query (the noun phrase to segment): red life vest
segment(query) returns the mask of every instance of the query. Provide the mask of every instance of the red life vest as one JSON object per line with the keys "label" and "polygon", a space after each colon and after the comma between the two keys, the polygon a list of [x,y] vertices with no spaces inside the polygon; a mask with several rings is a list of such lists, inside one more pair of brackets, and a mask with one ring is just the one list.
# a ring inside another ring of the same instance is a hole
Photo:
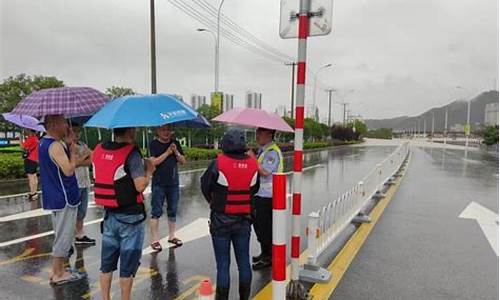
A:
{"label": "red life vest", "polygon": [[214,203],[210,206],[216,211],[232,215],[242,215],[251,213],[251,188],[257,184],[258,166],[257,160],[253,158],[237,159],[232,158],[221,153],[217,159],[217,165],[219,173],[216,191],[214,194]]}
{"label": "red life vest", "polygon": [[93,152],[92,158],[94,175],[95,179],[94,190],[95,201],[97,205],[113,208],[129,206],[130,205],[139,204],[143,202],[143,194],[136,191],[132,178],[125,172],[125,163],[129,155],[135,149],[134,145],[128,144],[120,148],[111,150],[103,148],[101,144],[98,144]]}

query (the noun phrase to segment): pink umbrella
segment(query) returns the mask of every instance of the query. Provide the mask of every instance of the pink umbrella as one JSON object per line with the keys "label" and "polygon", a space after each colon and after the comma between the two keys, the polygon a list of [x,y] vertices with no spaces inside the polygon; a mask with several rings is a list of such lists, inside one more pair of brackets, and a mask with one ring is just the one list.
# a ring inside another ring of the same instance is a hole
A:
{"label": "pink umbrella", "polygon": [[270,129],[285,132],[289,132],[293,133],[294,131],[281,117],[274,113],[270,113],[266,111],[261,109],[247,108],[234,108],[212,119],[212,121],[244,126],[247,127],[258,128],[258,127]]}

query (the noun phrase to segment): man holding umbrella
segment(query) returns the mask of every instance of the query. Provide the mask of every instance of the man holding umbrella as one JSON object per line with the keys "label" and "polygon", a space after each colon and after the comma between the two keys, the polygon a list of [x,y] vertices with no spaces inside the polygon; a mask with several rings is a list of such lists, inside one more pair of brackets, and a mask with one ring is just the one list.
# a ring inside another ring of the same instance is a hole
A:
{"label": "man holding umbrella", "polygon": [[101,272],[100,281],[102,293],[104,300],[110,299],[110,291],[113,273],[117,268],[118,259],[120,262],[120,283],[122,299],[129,299],[131,292],[134,277],[139,266],[142,253],[142,248],[144,237],[144,223],[146,216],[142,193],[148,185],[155,168],[151,161],[143,159],[139,149],[134,144],[136,133],[136,128],[114,128],[115,141],[97,145],[92,156],[94,167],[95,185],[95,204],[105,206],[105,217],[102,225]]}
{"label": "man holding umbrella", "polygon": [[133,144],[135,140],[136,127],[155,127],[170,123],[187,122],[197,122],[203,127],[209,126],[208,122],[199,116],[197,112],[171,95],[163,94],[135,95],[117,98],[107,104],[87,122],[85,126],[114,129],[115,141],[97,145],[93,154],[95,182],[95,202],[106,207],[106,213],[103,229],[103,237],[101,255],[101,276],[100,281],[104,300],[109,299],[112,279],[112,272],[117,269],[117,263],[120,259],[120,283],[122,295],[122,299],[129,299],[134,276],[139,266],[139,262],[142,255],[142,247],[144,236],[144,222],[146,215],[144,208],[142,193],[146,188],[155,169],[153,161],[149,159],[142,159],[140,151]]}
{"label": "man holding umbrella", "polygon": [[[235,108],[215,117],[212,121],[234,124],[253,128],[257,127],[256,134],[256,139],[259,146],[258,158],[260,179],[260,188],[253,200],[254,228],[261,246],[261,251],[260,255],[253,257],[253,270],[259,270],[271,266],[272,238],[272,196],[273,192],[272,179],[272,173],[283,172],[283,157],[279,147],[273,142],[274,136],[276,131],[289,132],[294,132],[292,128],[278,115],[261,109],[245,108]],[[249,151],[250,156],[256,156],[253,152]]]}
{"label": "man holding umbrella", "polygon": [[77,180],[74,172],[77,167],[83,164],[88,155],[78,156],[76,146],[65,147],[62,140],[68,129],[67,118],[92,115],[104,105],[109,99],[106,95],[94,89],[87,87],[64,87],[60,88],[52,88],[36,91],[26,97],[17,104],[12,113],[16,115],[25,115],[33,117],[44,117],[45,127],[47,135],[41,139],[39,147],[39,154],[40,174],[43,198],[42,203],[44,209],[51,210],[54,230],[54,239],[52,253],[53,258],[51,283],[58,285],[76,281],[83,277],[78,273],[70,273],[64,269],[64,263],[67,258],[74,239],[77,208],[79,204],[79,194]]}

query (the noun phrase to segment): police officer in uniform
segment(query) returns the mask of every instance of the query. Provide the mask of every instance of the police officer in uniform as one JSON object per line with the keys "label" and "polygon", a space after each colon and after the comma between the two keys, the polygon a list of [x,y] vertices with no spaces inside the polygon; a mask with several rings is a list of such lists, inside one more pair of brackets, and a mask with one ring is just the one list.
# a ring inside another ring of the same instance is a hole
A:
{"label": "police officer in uniform", "polygon": [[256,132],[256,142],[260,146],[257,157],[259,165],[260,183],[260,188],[253,199],[254,209],[254,229],[261,247],[261,254],[252,258],[253,264],[252,266],[254,270],[260,270],[271,266],[272,238],[272,196],[273,192],[272,179],[272,174],[278,172],[283,172],[283,157],[280,149],[273,140],[276,131],[259,127]]}
{"label": "police officer in uniform", "polygon": [[216,299],[228,299],[230,284],[230,249],[232,243],[239,272],[239,299],[244,300],[249,299],[252,275],[249,253],[249,246],[251,230],[251,201],[259,186],[258,164],[256,159],[246,154],[246,140],[244,132],[238,129],[230,129],[221,140],[221,148],[223,152],[209,166],[201,178],[201,190],[211,209],[210,218],[210,229],[216,261],[217,269]]}

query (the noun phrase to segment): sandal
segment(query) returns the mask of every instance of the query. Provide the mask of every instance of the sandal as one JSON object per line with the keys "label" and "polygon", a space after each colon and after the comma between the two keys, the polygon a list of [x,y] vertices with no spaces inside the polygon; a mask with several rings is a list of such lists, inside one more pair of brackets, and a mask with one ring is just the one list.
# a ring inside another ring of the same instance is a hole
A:
{"label": "sandal", "polygon": [[175,247],[179,247],[183,245],[182,241],[181,240],[177,238],[172,238],[174,239],[169,239],[168,242],[171,243],[175,245]]}
{"label": "sandal", "polygon": [[58,281],[52,281],[52,277],[50,280],[50,284],[54,286],[59,286],[75,282],[80,280],[84,278],[85,277],[83,274],[72,272],[69,278],[67,279],[62,280]]}
{"label": "sandal", "polygon": [[159,241],[156,241],[150,244],[150,245],[153,250],[157,252],[158,252],[162,251],[162,247]]}

